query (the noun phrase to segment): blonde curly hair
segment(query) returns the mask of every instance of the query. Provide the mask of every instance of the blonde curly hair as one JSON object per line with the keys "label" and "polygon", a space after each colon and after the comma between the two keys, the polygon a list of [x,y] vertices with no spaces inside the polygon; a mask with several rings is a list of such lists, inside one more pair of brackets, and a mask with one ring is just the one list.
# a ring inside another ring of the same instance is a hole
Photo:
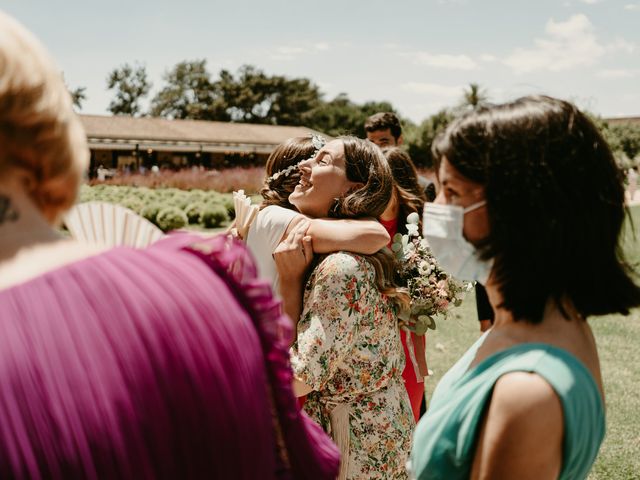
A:
{"label": "blonde curly hair", "polygon": [[88,166],[89,154],[86,143],[86,136],[78,118],[72,108],[71,98],[59,71],[39,41],[17,21],[0,11],[0,176],[18,168],[27,174],[29,179],[28,193],[46,218],[53,224],[62,213],[72,206],[76,198],[83,172]]}

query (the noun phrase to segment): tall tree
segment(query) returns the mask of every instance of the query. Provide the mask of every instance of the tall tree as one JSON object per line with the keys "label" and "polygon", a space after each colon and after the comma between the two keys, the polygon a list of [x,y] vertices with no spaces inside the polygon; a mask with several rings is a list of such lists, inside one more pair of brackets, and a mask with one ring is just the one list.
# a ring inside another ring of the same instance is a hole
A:
{"label": "tall tree", "polygon": [[220,120],[227,121],[231,119],[220,93],[218,85],[211,80],[211,76],[206,67],[206,60],[196,60],[192,61],[184,61],[177,64],[163,76],[166,85],[154,97],[151,104],[151,115],[170,118],[206,120]]}
{"label": "tall tree", "polygon": [[431,145],[436,136],[449,124],[454,117],[454,113],[447,109],[443,109],[427,118],[418,126],[413,126],[405,129],[405,143],[412,159],[417,166],[432,168],[433,164],[433,159],[431,153]]}
{"label": "tall tree", "polygon": [[295,78],[291,79],[283,76],[269,76],[261,70],[249,65],[244,65],[238,69],[235,76],[227,70],[222,70],[217,84],[224,100],[228,113],[233,121],[285,125],[297,125],[304,124],[311,111],[321,103],[321,95],[318,87],[306,78]]}
{"label": "tall tree", "polygon": [[72,102],[74,107],[78,110],[82,110],[82,103],[87,99],[86,92],[86,87],[79,87],[72,89],[67,83],[63,72],[62,74],[62,78],[65,85],[71,97]]}
{"label": "tall tree", "polygon": [[77,87],[77,88],[69,90],[72,100],[74,107],[78,110],[82,110],[82,103],[87,99],[86,92],[86,87]]}
{"label": "tall tree", "polygon": [[367,102],[361,105],[355,103],[350,100],[346,93],[341,93],[332,100],[328,102],[322,102],[307,118],[306,126],[322,131],[332,136],[337,136],[347,134],[365,138],[364,123],[367,117],[375,113],[383,111],[395,112],[393,106],[388,102]]}
{"label": "tall tree", "polygon": [[152,85],[147,76],[146,68],[142,65],[133,65],[125,64],[120,67],[113,70],[107,77],[107,88],[110,90],[115,90],[115,97],[110,103],[108,108],[111,113],[115,115],[127,115],[136,116],[142,113],[140,102],[141,99],[148,95]]}
{"label": "tall tree", "polygon": [[476,83],[470,83],[467,89],[463,89],[463,94],[462,99],[460,105],[463,109],[475,109],[482,106],[487,105],[489,98],[488,91]]}

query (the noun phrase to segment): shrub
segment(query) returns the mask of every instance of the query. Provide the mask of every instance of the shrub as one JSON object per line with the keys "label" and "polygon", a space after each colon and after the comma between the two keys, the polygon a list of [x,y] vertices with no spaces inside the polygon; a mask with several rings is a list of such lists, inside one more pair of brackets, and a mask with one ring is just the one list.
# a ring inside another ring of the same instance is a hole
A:
{"label": "shrub", "polygon": [[189,204],[193,203],[188,194],[184,192],[180,192],[167,199],[168,203],[182,210],[184,210]]}
{"label": "shrub", "polygon": [[194,202],[187,206],[184,211],[188,218],[189,224],[194,224],[200,222],[200,216],[205,206],[205,204],[201,202]]}
{"label": "shrub", "polygon": [[164,204],[158,202],[154,202],[148,204],[141,209],[140,214],[142,216],[153,223],[157,225],[157,216],[160,211],[165,208]]}
{"label": "shrub", "polygon": [[144,207],[144,202],[140,198],[136,196],[131,194],[119,202],[119,204],[126,208],[130,209],[139,214]]}
{"label": "shrub", "polygon": [[226,207],[222,205],[208,204],[204,206],[201,212],[199,220],[202,225],[207,228],[215,228],[229,221],[229,216]]}
{"label": "shrub", "polygon": [[192,190],[187,193],[187,197],[189,201],[190,204],[198,202],[202,202],[205,200],[206,194],[204,191],[195,189],[193,190]]}
{"label": "shrub", "polygon": [[226,209],[228,214],[229,218],[235,218],[235,209],[232,194],[224,194],[226,195],[221,195],[221,202]]}
{"label": "shrub", "polygon": [[185,227],[188,223],[188,219],[185,213],[177,207],[170,206],[164,208],[158,212],[156,219],[156,223],[164,232]]}

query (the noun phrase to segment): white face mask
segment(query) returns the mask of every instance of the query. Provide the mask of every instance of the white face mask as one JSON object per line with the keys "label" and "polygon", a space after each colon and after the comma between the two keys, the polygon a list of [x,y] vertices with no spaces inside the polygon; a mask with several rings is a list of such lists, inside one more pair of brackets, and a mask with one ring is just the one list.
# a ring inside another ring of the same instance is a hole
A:
{"label": "white face mask", "polygon": [[476,281],[482,284],[486,283],[493,265],[493,260],[487,261],[480,259],[474,246],[467,241],[463,235],[464,215],[486,204],[486,201],[482,201],[465,208],[459,206],[428,203],[424,205],[423,220],[423,235],[438,263],[443,270],[459,280]]}

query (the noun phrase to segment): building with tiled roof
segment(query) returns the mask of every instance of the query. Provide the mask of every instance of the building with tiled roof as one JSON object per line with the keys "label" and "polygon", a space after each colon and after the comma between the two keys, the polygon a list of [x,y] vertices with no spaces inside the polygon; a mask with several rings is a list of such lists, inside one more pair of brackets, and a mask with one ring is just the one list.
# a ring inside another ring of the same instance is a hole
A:
{"label": "building with tiled roof", "polygon": [[117,116],[79,115],[86,132],[91,153],[91,172],[101,165],[106,168],[135,170],[149,168],[154,165],[161,167],[176,168],[198,165],[210,168],[218,168],[256,164],[263,164],[276,146],[291,137],[320,133],[306,127],[266,125],[190,120],[172,120],[161,118]]}
{"label": "building with tiled roof", "polygon": [[630,124],[639,125],[640,127],[640,116],[633,116],[631,117],[618,117],[606,118],[604,119],[607,123],[612,125],[617,124]]}

